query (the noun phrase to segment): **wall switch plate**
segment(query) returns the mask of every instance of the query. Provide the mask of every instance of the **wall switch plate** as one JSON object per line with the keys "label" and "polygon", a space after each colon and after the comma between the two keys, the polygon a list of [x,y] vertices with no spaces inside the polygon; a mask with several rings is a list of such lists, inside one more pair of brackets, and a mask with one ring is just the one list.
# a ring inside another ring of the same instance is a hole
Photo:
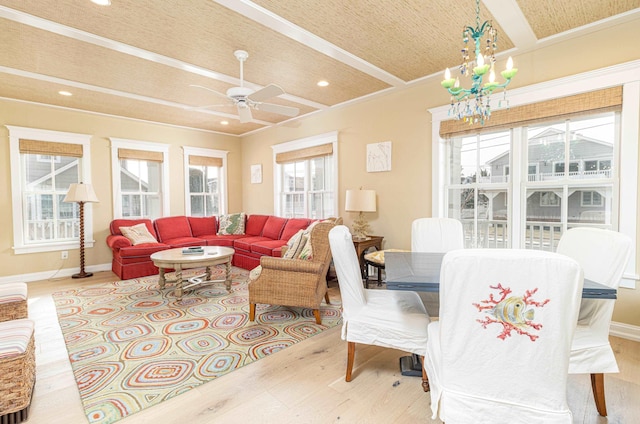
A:
{"label": "wall switch plate", "polygon": [[62,251],[61,254],[61,259],[68,259],[68,251]]}

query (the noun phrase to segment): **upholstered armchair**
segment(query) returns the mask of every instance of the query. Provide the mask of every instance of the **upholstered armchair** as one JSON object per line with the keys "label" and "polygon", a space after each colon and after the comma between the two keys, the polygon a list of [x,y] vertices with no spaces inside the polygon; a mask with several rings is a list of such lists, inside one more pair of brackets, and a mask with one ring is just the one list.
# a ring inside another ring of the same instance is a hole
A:
{"label": "upholstered armchair", "polygon": [[331,260],[331,252],[329,247],[328,234],[335,224],[327,222],[318,222],[310,231],[307,243],[311,243],[311,258],[307,259],[291,258],[293,259],[263,256],[260,261],[262,269],[258,277],[249,283],[250,320],[255,321],[256,303],[307,308],[312,309],[317,324],[321,324],[320,305],[323,298],[329,304],[329,298],[327,292],[326,276]]}

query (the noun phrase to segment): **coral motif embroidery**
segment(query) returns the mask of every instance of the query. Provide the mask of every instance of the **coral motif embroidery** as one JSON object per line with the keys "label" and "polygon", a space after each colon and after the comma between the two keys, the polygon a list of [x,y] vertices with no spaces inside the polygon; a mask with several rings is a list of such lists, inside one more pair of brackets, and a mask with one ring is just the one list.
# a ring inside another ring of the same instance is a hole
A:
{"label": "coral motif embroidery", "polygon": [[503,326],[503,331],[497,337],[503,340],[511,336],[511,332],[514,331],[518,334],[528,336],[531,341],[535,341],[540,336],[530,333],[534,330],[541,330],[542,324],[533,322],[535,310],[532,308],[527,309],[528,306],[538,307],[542,307],[548,303],[550,299],[539,302],[531,298],[537,292],[538,288],[526,291],[524,296],[520,297],[515,296],[507,297],[512,292],[510,288],[504,288],[500,283],[496,286],[488,286],[492,289],[499,290],[500,298],[495,299],[493,294],[490,294],[488,299],[483,300],[479,303],[472,303],[481,312],[485,312],[488,316],[483,319],[476,319],[486,329],[489,324],[498,323]]}

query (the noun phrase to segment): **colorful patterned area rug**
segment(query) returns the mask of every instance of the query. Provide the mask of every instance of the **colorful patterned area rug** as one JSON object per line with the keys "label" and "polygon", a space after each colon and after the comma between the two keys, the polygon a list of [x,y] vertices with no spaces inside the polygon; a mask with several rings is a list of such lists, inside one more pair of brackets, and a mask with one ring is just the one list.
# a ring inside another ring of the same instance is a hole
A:
{"label": "colorful patterned area rug", "polygon": [[[257,304],[256,321],[250,322],[248,318],[248,304],[247,271],[233,267],[231,293],[227,292],[223,283],[213,283],[187,291],[181,302],[173,297],[173,285],[168,284],[163,292],[158,289],[157,276],[121,281],[54,293],[53,298],[86,415],[90,423],[108,424],[166,400],[319,333],[341,322],[340,302],[336,300],[330,305],[321,304],[322,325],[317,325],[311,310]],[[223,278],[224,270],[215,269],[211,278]],[[203,270],[183,272],[184,277],[196,275]]]}

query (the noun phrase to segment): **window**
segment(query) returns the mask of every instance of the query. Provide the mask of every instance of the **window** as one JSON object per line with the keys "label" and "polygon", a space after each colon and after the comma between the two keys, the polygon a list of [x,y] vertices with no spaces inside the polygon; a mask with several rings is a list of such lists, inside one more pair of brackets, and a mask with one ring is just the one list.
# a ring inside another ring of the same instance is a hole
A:
{"label": "window", "polygon": [[[511,128],[511,160],[509,192],[510,197],[508,220],[511,247],[554,250],[563,231],[574,226],[591,226],[614,229],[636,240],[637,217],[638,145],[640,122],[640,84],[635,76],[640,69],[638,61],[517,89],[509,91],[510,109],[494,111],[491,119],[481,130],[485,132]],[[433,116],[433,216],[450,216],[449,186],[445,185],[450,171],[441,165],[449,166],[449,150],[456,139],[478,130],[447,117],[448,105],[429,110]],[[631,257],[620,286],[633,288],[637,279],[635,257]],[[553,192],[559,199],[559,207],[540,207],[539,195],[543,192]],[[531,168],[526,172],[522,167],[528,161],[537,163],[539,167],[535,178]],[[530,160],[534,149],[540,149],[547,157],[540,160]],[[596,205],[585,207],[584,200]],[[563,163],[558,170],[554,163]],[[466,232],[467,244],[472,243]],[[472,241],[478,246],[482,246],[476,239]],[[597,192],[594,196],[584,192]],[[555,176],[555,170],[563,171]]]}
{"label": "window", "polygon": [[277,215],[285,217],[303,217],[318,219],[336,216],[338,211],[337,200],[337,133],[329,133],[322,135],[280,144],[273,146],[274,156],[274,167],[276,171],[274,194],[275,198],[274,202]]}
{"label": "window", "polygon": [[114,193],[114,214],[116,218],[146,218],[153,219],[164,216],[169,210],[169,188],[168,181],[169,177],[168,164],[165,158],[168,153],[169,146],[164,144],[152,143],[121,139],[111,139],[112,155],[112,181]]}
{"label": "window", "polygon": [[[21,200],[13,203],[14,250],[16,254],[62,250],[79,247],[79,220],[77,204],[62,202],[71,184],[81,182],[90,183],[90,136],[80,134],[7,126],[10,136],[11,178],[13,198]],[[92,209],[90,205],[85,205],[85,247],[93,247]]]}
{"label": "window", "polygon": [[184,151],[185,187],[185,210],[188,216],[208,216],[225,214],[227,202],[226,165],[228,152],[216,150],[187,147],[183,147]]}
{"label": "window", "polygon": [[603,198],[601,194],[595,191],[581,191],[581,206],[603,206]]}

